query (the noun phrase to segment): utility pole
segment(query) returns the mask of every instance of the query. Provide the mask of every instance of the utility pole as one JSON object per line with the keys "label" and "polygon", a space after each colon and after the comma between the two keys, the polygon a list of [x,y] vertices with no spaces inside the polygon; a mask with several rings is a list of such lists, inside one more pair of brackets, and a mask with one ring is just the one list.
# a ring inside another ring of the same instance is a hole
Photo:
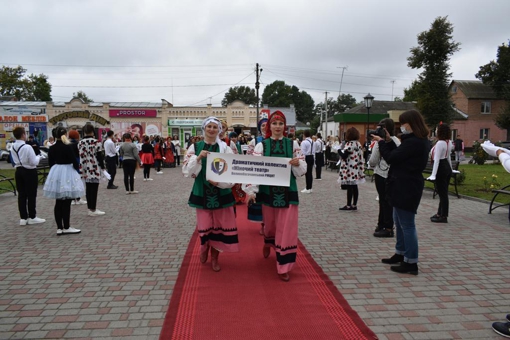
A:
{"label": "utility pole", "polygon": [[256,63],[256,82],[255,84],[257,101],[256,106],[256,110],[257,118],[256,116],[257,128],[260,119],[259,108],[259,101],[260,103],[259,95],[260,79],[260,75],[262,71],[262,69],[259,69],[259,63]]}
{"label": "utility pole", "polygon": [[343,80],[344,71],[348,69],[348,66],[344,66],[346,67],[338,67],[336,68],[341,68],[342,70],[341,80],[339,90],[339,96],[341,95],[341,91]]}
{"label": "utility pole", "polygon": [[[327,101],[328,97],[327,98],[328,92],[325,92],[325,126],[325,135],[322,137],[325,138],[327,137],[328,117],[328,105]],[[323,127],[321,124],[321,131]],[[322,118],[322,115],[321,116]]]}
{"label": "utility pole", "polygon": [[393,101],[393,93],[395,80],[391,80],[390,82],[392,83],[392,88],[391,101]]}
{"label": "utility pole", "polygon": [[[347,66],[343,67],[336,67],[338,68],[342,68],[342,73],[340,85],[339,92],[339,98],[341,95],[341,91],[343,80],[344,71],[349,67]],[[346,130],[346,125],[344,121],[343,125],[343,129],[344,135]],[[337,132],[338,134],[338,131]]]}

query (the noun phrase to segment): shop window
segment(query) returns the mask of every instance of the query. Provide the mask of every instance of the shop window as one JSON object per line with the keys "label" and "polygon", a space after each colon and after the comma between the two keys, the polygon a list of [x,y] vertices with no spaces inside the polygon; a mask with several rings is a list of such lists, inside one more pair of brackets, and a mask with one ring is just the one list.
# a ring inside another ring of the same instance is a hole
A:
{"label": "shop window", "polygon": [[485,140],[489,140],[490,136],[489,133],[490,129],[488,128],[482,128],[484,129],[480,129],[480,134],[479,139]]}
{"label": "shop window", "polygon": [[491,103],[490,101],[488,102],[481,102],[481,113],[484,114],[490,114],[491,112]]}

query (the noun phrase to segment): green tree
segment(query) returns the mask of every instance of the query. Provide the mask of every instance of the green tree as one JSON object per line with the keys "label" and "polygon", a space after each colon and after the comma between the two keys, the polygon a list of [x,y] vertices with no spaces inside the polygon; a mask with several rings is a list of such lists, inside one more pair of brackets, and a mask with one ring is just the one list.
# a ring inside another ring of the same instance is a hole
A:
{"label": "green tree", "polygon": [[396,102],[403,102],[403,99],[401,97],[397,96],[394,98],[395,103]]}
{"label": "green tree", "polygon": [[298,87],[288,85],[283,81],[274,81],[274,82],[266,86],[263,92],[262,99],[262,103],[274,107],[287,107],[294,103],[296,114],[296,119],[303,122],[311,121],[314,116],[314,100],[306,91],[300,91]]}
{"label": "green tree", "polygon": [[229,104],[236,100],[240,100],[249,105],[255,106],[257,103],[256,90],[247,86],[235,86],[237,87],[232,87],[226,92],[222,101],[221,105],[225,107]]}
{"label": "green tree", "polygon": [[420,83],[416,80],[414,80],[411,84],[409,88],[404,88],[404,96],[403,101],[406,102],[414,102],[418,101],[419,95],[419,89]]}
{"label": "green tree", "polygon": [[73,93],[73,97],[82,99],[85,103],[89,103],[93,102],[93,99],[88,97],[85,92],[84,92],[80,90],[76,93]]}
{"label": "green tree", "polygon": [[506,104],[502,111],[497,114],[494,120],[497,126],[502,129],[510,129],[510,46],[504,43],[498,47],[497,56],[497,60],[489,62],[489,63],[480,67],[479,72],[474,76],[485,84],[491,86],[499,97],[503,98],[506,102]]}
{"label": "green tree", "polygon": [[38,76],[32,74],[29,76],[30,82],[29,81],[30,89],[31,94],[27,100],[42,101],[52,101],[51,92],[52,86],[48,81],[48,77],[42,73]]}
{"label": "green tree", "polygon": [[21,101],[51,101],[51,86],[48,81],[48,77],[43,74],[37,76],[32,74],[28,77],[25,75],[26,71],[22,66],[12,67],[2,66],[0,73],[0,96],[12,96]]}
{"label": "green tree", "polygon": [[418,46],[410,49],[411,55],[408,59],[408,66],[414,69],[423,69],[422,73],[419,74],[417,82],[417,106],[429,126],[435,126],[441,122],[451,123],[454,112],[448,89],[451,75],[449,61],[451,57],[455,52],[460,50],[460,43],[456,43],[453,39],[453,26],[447,19],[447,17],[438,17],[432,24],[430,30],[420,33],[417,38],[418,42]]}
{"label": "green tree", "polygon": [[336,101],[335,111],[338,113],[344,112],[356,106],[356,100],[352,95],[348,94],[343,94],[339,95]]}

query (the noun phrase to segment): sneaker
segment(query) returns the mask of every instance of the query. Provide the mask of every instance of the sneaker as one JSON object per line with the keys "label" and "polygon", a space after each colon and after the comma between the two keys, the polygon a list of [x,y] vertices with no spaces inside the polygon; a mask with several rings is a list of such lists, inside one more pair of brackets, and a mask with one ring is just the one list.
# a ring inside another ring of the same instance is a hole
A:
{"label": "sneaker", "polygon": [[30,218],[29,217],[28,222],[29,226],[31,224],[38,224],[46,222],[46,220],[45,219],[41,219],[41,218],[36,217],[32,219]]}
{"label": "sneaker", "polygon": [[404,261],[404,257],[403,255],[395,254],[390,258],[386,258],[381,260],[382,263],[389,264],[396,264]]}
{"label": "sneaker", "polygon": [[61,236],[63,234],[63,230],[61,229],[57,229],[57,236]]}
{"label": "sneaker", "polygon": [[130,191],[126,191],[126,195],[129,195],[131,192]]}
{"label": "sneaker", "polygon": [[96,216],[103,215],[106,213],[102,211],[101,211],[97,209],[94,211],[89,211],[88,214],[90,216]]}
{"label": "sneaker", "polygon": [[131,194],[137,194],[140,192],[136,191],[131,191]]}
{"label": "sneaker", "polygon": [[143,181],[147,181],[146,177],[145,179],[144,177]]}
{"label": "sneaker", "polygon": [[20,225],[23,226],[28,224],[28,220],[26,219],[20,219]]}
{"label": "sneaker", "polygon": [[81,233],[81,230],[73,228],[73,227],[68,228],[70,229],[64,229],[62,233],[63,234],[76,234]]}
{"label": "sneaker", "polygon": [[341,211],[350,211],[354,209],[350,206],[345,206],[338,209]]}
{"label": "sneaker", "polygon": [[157,174],[164,174],[162,173],[164,172],[161,171],[157,172]]}
{"label": "sneaker", "polygon": [[376,201],[379,201],[379,195],[376,196]]}
{"label": "sneaker", "polygon": [[306,189],[301,190],[301,193],[310,193],[310,190],[305,188]]}
{"label": "sneaker", "polygon": [[494,322],[492,325],[492,329],[498,334],[501,336],[508,338],[510,338],[510,322]]}
{"label": "sneaker", "polygon": [[417,263],[412,263],[402,262],[397,266],[391,266],[390,269],[395,272],[400,273],[407,274],[418,275],[418,268]]}
{"label": "sneaker", "polygon": [[151,178],[147,178],[147,181],[153,181],[153,179]]}
{"label": "sneaker", "polygon": [[78,204],[84,205],[87,204],[87,201],[83,199],[81,199],[77,201],[77,205]]}
{"label": "sneaker", "polygon": [[78,204],[76,200],[73,200],[71,203],[71,205],[74,205],[79,204],[79,202]]}
{"label": "sneaker", "polygon": [[111,185],[113,186],[108,186],[107,189],[116,189],[119,187],[115,185]]}
{"label": "sneaker", "polygon": [[357,206],[351,206],[351,211],[357,211]]}

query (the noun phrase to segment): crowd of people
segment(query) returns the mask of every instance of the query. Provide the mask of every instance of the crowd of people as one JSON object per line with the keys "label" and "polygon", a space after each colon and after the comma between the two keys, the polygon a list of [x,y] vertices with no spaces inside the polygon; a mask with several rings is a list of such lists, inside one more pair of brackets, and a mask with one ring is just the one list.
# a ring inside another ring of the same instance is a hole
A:
{"label": "crowd of people", "polygon": [[[358,211],[359,186],[365,182],[365,170],[367,166],[373,168],[379,211],[374,237],[396,237],[395,255],[381,261],[392,265],[391,270],[402,273],[418,274],[418,245],[415,219],[424,186],[423,171],[430,161],[433,173],[427,179],[434,182],[439,198],[438,211],[430,218],[433,223],[448,223],[448,186],[453,170],[450,156],[459,148],[463,149],[463,143],[449,140],[451,132],[448,125],[440,123],[435,132],[437,141],[432,149],[429,142],[430,132],[419,112],[411,110],[399,116],[400,132],[396,134],[394,121],[386,117],[378,125],[383,132],[370,136],[370,143],[361,144],[359,131],[353,127],[348,129],[342,142],[330,136],[324,142],[320,134],[313,135],[306,129],[301,140],[291,134],[287,135],[286,119],[283,113],[276,111],[258,122],[259,136],[247,136],[230,131],[226,122],[213,117],[204,120],[201,135],[190,137],[182,166],[183,175],[195,179],[188,205],[197,209],[197,231],[202,239],[202,261],[206,261],[210,250],[214,270],[219,271],[219,252],[224,251],[237,251],[235,217],[237,204],[248,204],[250,219],[261,223],[260,232],[264,237],[263,255],[268,257],[272,247],[278,255],[277,272],[286,281],[295,259],[298,201],[296,178],[305,175],[305,186],[300,193],[307,194],[313,193],[313,180],[322,180],[322,168],[333,161],[339,168],[338,187],[346,192],[346,204],[340,206],[339,211]],[[69,225],[70,205],[87,204],[89,216],[100,216],[106,213],[97,208],[97,198],[100,182],[105,180],[107,189],[117,189],[115,182],[117,167],[122,164],[126,195],[138,194],[135,188],[135,172],[138,167],[143,167],[143,181],[152,181],[151,168],[160,175],[164,166],[174,167],[180,165],[181,146],[177,136],[165,138],[158,136],[133,136],[126,132],[120,141],[115,139],[114,131],[108,131],[104,143],[96,139],[94,127],[88,123],[82,128],[83,139],[77,131],[58,127],[46,144],[49,148],[48,159],[50,170],[43,189],[44,196],[57,200],[54,211],[57,224],[57,235],[81,232]],[[240,183],[217,183],[206,180],[203,158],[210,152],[289,158],[292,169],[290,187],[281,187]],[[43,155],[35,155],[39,149],[28,143],[24,129],[18,128],[14,132],[15,141],[11,146],[13,162],[16,167],[16,178],[21,225],[44,223],[36,214],[37,166]],[[283,193],[286,202],[273,203],[276,192]],[[74,186],[61,185],[64,180]]]}

